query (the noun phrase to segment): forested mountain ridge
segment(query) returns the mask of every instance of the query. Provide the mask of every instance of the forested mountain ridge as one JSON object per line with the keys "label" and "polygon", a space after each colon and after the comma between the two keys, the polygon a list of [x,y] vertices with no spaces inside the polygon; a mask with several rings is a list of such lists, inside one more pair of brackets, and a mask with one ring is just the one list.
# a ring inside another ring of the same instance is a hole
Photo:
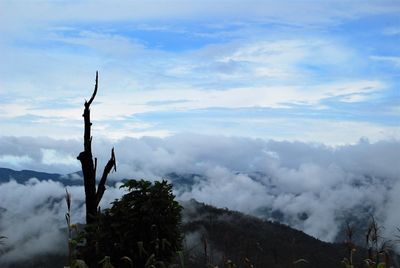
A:
{"label": "forested mountain ridge", "polygon": [[17,171],[12,169],[6,168],[0,168],[0,183],[6,182],[12,179],[19,183],[25,183],[31,179],[35,178],[39,180],[51,180],[61,182],[65,186],[79,185],[83,185],[83,181],[75,179],[80,176],[80,172],[73,173],[65,175],[54,173],[50,173],[42,172],[31,170],[23,170]]}
{"label": "forested mountain ridge", "polygon": [[[193,236],[200,240],[197,244],[186,246],[196,252],[190,254],[190,267],[204,267],[205,254],[204,247],[205,242],[208,250],[207,257],[209,262],[222,265],[223,260],[230,260],[241,268],[251,264],[255,267],[292,267],[297,262],[296,267],[340,267],[340,261],[347,255],[345,244],[323,242],[300,231],[286,225],[261,219],[226,209],[218,208],[192,200],[183,203],[185,224],[184,222],[183,229],[187,239],[193,239]],[[360,256],[354,259],[361,261]]]}

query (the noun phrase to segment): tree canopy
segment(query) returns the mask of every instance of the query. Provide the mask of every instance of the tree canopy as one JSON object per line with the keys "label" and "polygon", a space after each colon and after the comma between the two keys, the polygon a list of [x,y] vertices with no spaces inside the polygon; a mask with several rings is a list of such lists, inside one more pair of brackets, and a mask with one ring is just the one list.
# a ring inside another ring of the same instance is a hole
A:
{"label": "tree canopy", "polygon": [[165,180],[152,182],[143,180],[128,180],[122,187],[128,191],[122,198],[113,202],[111,208],[105,210],[100,216],[99,225],[96,233],[100,258],[104,256],[109,256],[112,263],[118,263],[124,257],[129,257],[133,262],[135,267],[144,267],[147,261],[161,262],[169,264],[176,251],[181,250],[182,239],[180,227],[181,221],[181,207],[178,202],[174,200],[175,197],[172,192],[172,185]]}

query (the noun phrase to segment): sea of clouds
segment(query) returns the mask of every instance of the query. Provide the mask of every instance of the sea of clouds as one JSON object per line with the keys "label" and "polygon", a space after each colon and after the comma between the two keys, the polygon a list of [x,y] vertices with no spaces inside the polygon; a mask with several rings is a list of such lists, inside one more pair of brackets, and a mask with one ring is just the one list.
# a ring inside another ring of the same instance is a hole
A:
{"label": "sea of clouds", "polygon": [[[356,144],[333,147],[315,143],[280,141],[233,137],[180,134],[165,138],[128,138],[115,141],[93,139],[94,154],[99,157],[99,170],[109,158],[111,148],[115,147],[118,172],[111,174],[110,180],[116,187],[108,187],[101,204],[102,209],[123,194],[118,181],[125,178],[157,180],[174,173],[182,175],[180,183],[185,182],[185,187],[176,184],[175,193],[179,200],[195,199],[218,207],[225,207],[261,217],[278,220],[325,241],[334,241],[340,234],[342,226],[346,220],[362,220],[373,215],[384,228],[383,235],[389,239],[393,238],[400,223],[400,212],[398,208],[400,201],[400,140],[389,140],[372,143],[363,138]],[[6,250],[1,257],[2,263],[21,258],[21,251],[26,259],[43,252],[60,253],[66,252],[66,241],[59,228],[65,228],[65,186],[55,181],[41,181],[33,178],[21,185],[13,180],[0,184],[0,234],[6,236]],[[76,157],[82,149],[81,141],[74,140],[55,140],[47,138],[15,137],[0,137],[0,166],[16,169],[29,169],[67,174],[80,170],[80,165]],[[82,186],[67,187],[72,195],[72,222],[84,222],[84,194]]]}

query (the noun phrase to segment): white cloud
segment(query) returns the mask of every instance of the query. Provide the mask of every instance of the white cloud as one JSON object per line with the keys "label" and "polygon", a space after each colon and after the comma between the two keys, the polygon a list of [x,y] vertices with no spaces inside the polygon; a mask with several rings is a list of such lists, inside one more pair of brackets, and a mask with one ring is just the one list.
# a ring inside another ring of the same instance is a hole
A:
{"label": "white cloud", "polygon": [[341,120],[341,121],[325,119],[327,120],[309,120],[300,120],[295,123],[289,123],[288,125],[293,131],[290,139],[311,142],[319,141],[325,143],[333,145],[354,144],[362,137],[366,137],[374,142],[389,139],[398,139],[400,136],[400,130],[399,126],[387,126],[380,124],[365,122],[358,122]]}
{"label": "white cloud", "polygon": [[391,36],[398,35],[400,34],[400,27],[387,27],[389,28],[385,28],[383,31],[383,34]]}
{"label": "white cloud", "polygon": [[66,155],[61,153],[56,150],[52,149],[42,149],[42,163],[46,165],[57,165],[59,164],[69,166],[76,166],[76,156],[70,155]]}
{"label": "white cloud", "polygon": [[0,164],[1,166],[10,165],[14,167],[19,167],[21,168],[32,162],[32,159],[29,157],[25,155],[17,156],[13,155],[3,154],[0,158]]}
{"label": "white cloud", "polygon": [[[13,261],[25,261],[30,259],[34,256],[42,254],[66,254],[67,250],[67,245],[66,234],[62,234],[62,228],[66,228],[65,217],[66,210],[65,195],[65,189],[62,184],[51,181],[42,181],[40,182],[36,179],[32,179],[24,184],[19,184],[14,181],[0,184],[0,191],[1,217],[0,226],[1,234],[7,236],[5,250],[0,261],[3,265]],[[84,192],[82,187],[67,187],[72,196],[72,223],[80,223],[84,221]],[[117,187],[108,189],[101,204],[104,207],[108,206],[110,202],[122,195],[123,191]]]}
{"label": "white cloud", "polygon": [[371,56],[370,58],[373,60],[386,62],[394,64],[396,67],[400,67],[400,57],[396,56]]}
{"label": "white cloud", "polygon": [[39,4],[32,2],[2,2],[2,8],[3,12],[2,16],[4,21],[8,22],[12,28],[19,24],[26,23],[45,23],[51,21],[59,21],[74,20],[83,22],[134,21],[164,20],[173,19],[200,19],[206,17],[211,20],[216,18],[229,19],[235,19],[251,16],[255,18],[279,22],[283,21],[289,24],[311,25],[318,24],[337,24],[339,20],[356,18],[362,16],[376,14],[396,13],[400,8],[397,3],[390,1],[383,1],[366,3],[362,1],[326,1],[322,2],[308,1],[285,1],[281,2],[271,1],[253,1],[249,3],[245,1],[217,1],[178,1],[129,1],[116,1],[112,3],[106,1],[94,2],[90,1],[68,2],[63,1],[53,2],[43,2]]}
{"label": "white cloud", "polygon": [[[0,66],[2,104],[0,110],[3,135],[43,135],[61,138],[81,136],[81,117],[83,100],[90,96],[93,85],[94,70],[100,69],[100,85],[99,94],[93,105],[94,126],[106,136],[117,138],[148,135],[164,137],[181,131],[186,125],[165,128],[166,123],[161,120],[139,122],[148,127],[131,127],[138,122],[131,119],[133,115],[172,112],[190,116],[190,112],[215,108],[230,109],[286,108],[289,114],[294,106],[316,110],[324,107],[328,110],[344,103],[348,105],[377,100],[385,93],[393,90],[390,82],[374,76],[354,75],[354,70],[363,68],[360,52],[351,48],[341,39],[321,34],[318,30],[305,35],[292,34],[284,35],[266,34],[262,27],[262,20],[252,21],[237,19],[232,22],[250,30],[240,35],[240,29],[233,29],[238,35],[223,42],[217,40],[189,49],[178,51],[167,51],[131,36],[128,32],[131,26],[145,28],[144,23],[156,28],[151,20],[146,22],[139,17],[130,24],[118,25],[117,8],[111,6],[108,14],[102,17],[102,9],[111,4],[105,3],[99,5],[100,12],[83,16],[83,11],[94,3],[82,3],[48,3],[32,7],[31,14],[25,14],[22,4],[4,4],[22,23],[25,17],[33,26],[37,23],[49,24],[41,30],[35,30],[25,36],[23,31],[19,37],[10,34],[4,35],[0,46],[5,64]],[[293,14],[275,11],[303,8],[315,12],[329,12],[328,20],[357,17],[361,14],[389,12],[388,4],[374,10],[370,7],[378,4],[366,4],[354,11],[345,9],[342,3],[336,1],[323,4],[290,2],[290,5],[258,2],[246,8],[243,2],[235,5],[205,3],[183,4],[182,9],[162,8],[152,11],[147,9],[153,4],[121,4],[127,7],[121,11],[121,19],[130,19],[133,14],[127,11],[137,5],[137,10],[146,10],[141,16],[152,18],[164,14],[168,19],[189,10],[188,17],[192,12],[201,14],[209,4],[218,6],[215,12],[226,14],[221,8],[243,10],[238,14],[258,14],[259,7],[270,6],[265,12],[282,16],[282,21]],[[75,15],[85,21],[91,21],[100,27],[93,27],[88,24],[84,27],[74,20],[73,26],[68,25],[69,11],[79,7],[83,9]],[[58,17],[54,14],[35,15],[35,9],[51,11],[60,4],[66,11]],[[374,128],[372,136],[381,138],[388,135],[376,135],[378,129],[385,128],[384,132],[391,132],[392,127],[368,122],[368,129]],[[220,133],[222,129],[195,125],[196,120],[191,120],[192,127],[208,134]],[[236,130],[225,129],[226,133],[230,131],[260,137],[260,133],[248,133],[256,127],[241,130],[238,119]],[[229,31],[222,20],[211,21],[207,20],[203,22]],[[350,138],[342,136],[344,142],[353,142],[365,134],[358,132]],[[265,114],[266,120],[276,120],[282,122],[281,117]],[[333,142],[326,138],[317,141],[337,143],[339,139],[332,133]],[[215,120],[236,122],[232,118],[219,118],[216,113]],[[352,125],[363,124],[355,116]],[[361,109],[360,116],[365,119],[366,109]],[[296,20],[305,14],[298,14],[292,19]],[[7,15],[3,20],[15,20]],[[342,116],[336,120],[350,120]],[[262,138],[274,137],[278,135],[267,135]],[[299,134],[295,139],[305,139]],[[276,124],[271,132],[277,132]],[[284,120],[293,120],[289,115]],[[283,138],[290,138],[282,132]],[[31,4],[27,3],[25,9]]]}
{"label": "white cloud", "polygon": [[130,39],[119,35],[115,35],[108,33],[102,33],[90,31],[80,31],[77,36],[69,37],[55,34],[50,36],[49,39],[52,41],[60,42],[65,44],[85,47],[98,52],[108,57],[119,58],[133,57],[144,56],[139,54],[147,53],[146,52],[145,46],[139,42]]}
{"label": "white cloud", "polygon": [[[174,188],[180,200],[193,198],[216,206],[229,208],[264,217],[273,217],[273,211],[279,211],[283,216],[282,221],[321,239],[331,241],[337,236],[344,218],[350,215],[357,218],[369,217],[368,213],[373,213],[386,228],[384,233],[388,235],[395,231],[396,223],[400,217],[397,210],[400,168],[398,164],[400,145],[399,140],[389,140],[371,143],[364,139],[357,144],[332,147],[321,144],[214,136],[190,135],[178,135],[165,138],[129,138],[114,142],[95,138],[93,152],[99,159],[99,167],[103,166],[109,155],[111,146],[115,146],[119,172],[112,174],[111,179],[136,178],[159,179],[172,172],[183,175],[196,175],[183,178],[193,185],[188,188]],[[12,182],[0,184],[0,205],[7,209],[1,222],[1,233],[9,237],[8,243],[20,246],[16,248],[28,248],[33,243],[39,243],[37,250],[51,251],[64,250],[53,243],[45,244],[48,239],[57,241],[58,245],[62,245],[58,227],[64,226],[64,189],[60,184],[48,181],[40,182],[34,179],[23,185]],[[43,148],[56,152],[60,159],[68,159],[70,155],[76,155],[81,149],[75,141],[50,140],[27,138],[0,138],[0,152],[6,155],[13,151],[15,157],[30,157],[32,163],[29,167],[53,172],[59,170],[58,163],[48,163],[43,155]],[[83,189],[78,187],[70,187],[73,198],[73,221],[82,221],[84,214],[83,208],[79,205],[84,199]],[[104,207],[123,193],[116,188],[109,187],[101,206]],[[32,240],[22,239],[33,233],[39,234]],[[79,165],[69,164],[69,170],[79,170]],[[13,258],[15,252],[9,252],[6,258]],[[49,206],[49,200],[53,200],[55,205]],[[28,256],[37,252],[27,251]]]}
{"label": "white cloud", "polygon": [[[170,88],[162,88],[151,90],[128,92],[123,96],[107,92],[105,96],[99,96],[93,106],[96,112],[96,116],[97,120],[113,119],[118,120],[128,116],[140,113],[171,110],[184,111],[195,109],[220,108],[233,108],[266,107],[272,108],[285,107],[292,104],[319,105],[322,100],[334,97],[343,97],[343,101],[348,101],[349,95],[357,96],[384,90],[385,86],[382,82],[378,81],[361,80],[342,83],[323,84],[316,86],[265,86],[245,87],[222,90],[203,90],[200,88],[187,87],[178,89]],[[5,110],[7,110],[6,117],[15,117],[27,114],[44,117],[58,117],[61,119],[78,119],[82,109],[78,107],[73,109],[67,108],[36,109],[20,105],[13,105],[6,105]],[[356,99],[352,98],[351,101],[360,101],[364,99]],[[158,105],[151,105],[155,102],[161,103]]]}

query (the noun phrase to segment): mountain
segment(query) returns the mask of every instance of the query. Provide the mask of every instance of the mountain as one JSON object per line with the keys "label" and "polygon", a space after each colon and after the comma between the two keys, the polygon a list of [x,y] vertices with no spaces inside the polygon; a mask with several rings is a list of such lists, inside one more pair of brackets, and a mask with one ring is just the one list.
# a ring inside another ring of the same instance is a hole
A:
{"label": "mountain", "polygon": [[23,183],[27,181],[31,178],[37,178],[40,180],[58,180],[62,177],[61,176],[60,174],[50,173],[41,172],[30,170],[26,170],[16,171],[11,169],[5,168],[0,168],[0,182],[9,181],[7,180],[13,179],[17,181],[19,183]]}
{"label": "mountain", "polygon": [[7,182],[12,179],[21,184],[26,183],[30,178],[35,178],[41,181],[44,180],[50,180],[57,181],[61,183],[66,186],[76,186],[83,185],[83,180],[79,180],[81,177],[81,172],[77,172],[65,175],[53,173],[40,172],[31,170],[24,170],[18,171],[7,168],[0,168],[0,183]]}
{"label": "mountain", "polygon": [[[185,221],[183,228],[186,238],[186,247],[188,267],[204,267],[206,261],[224,268],[224,260],[230,260],[239,267],[251,267],[250,263],[255,267],[295,267],[336,268],[341,266],[341,261],[347,254],[345,244],[323,242],[300,231],[279,223],[264,220],[238,212],[218,208],[191,200],[183,204]],[[357,262],[361,262],[363,251],[361,250],[359,255],[353,259]],[[297,260],[299,264],[293,266]]]}

